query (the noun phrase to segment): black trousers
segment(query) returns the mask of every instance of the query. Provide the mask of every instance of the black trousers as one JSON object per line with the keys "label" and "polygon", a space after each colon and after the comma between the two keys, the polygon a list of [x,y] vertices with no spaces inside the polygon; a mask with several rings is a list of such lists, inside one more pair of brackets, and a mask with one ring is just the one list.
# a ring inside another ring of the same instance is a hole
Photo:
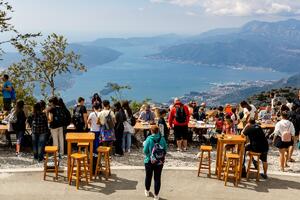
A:
{"label": "black trousers", "polygon": [[160,190],[161,184],[161,177],[163,166],[164,165],[154,165],[150,162],[145,164],[146,177],[145,178],[145,187],[147,191],[149,191],[151,186],[152,177],[154,172],[154,189],[155,195],[158,195]]}
{"label": "black trousers", "polygon": [[124,130],[123,128],[117,128],[119,129],[115,129],[115,135],[116,139],[115,144],[115,152],[116,154],[123,155],[124,153],[122,147],[123,134]]}

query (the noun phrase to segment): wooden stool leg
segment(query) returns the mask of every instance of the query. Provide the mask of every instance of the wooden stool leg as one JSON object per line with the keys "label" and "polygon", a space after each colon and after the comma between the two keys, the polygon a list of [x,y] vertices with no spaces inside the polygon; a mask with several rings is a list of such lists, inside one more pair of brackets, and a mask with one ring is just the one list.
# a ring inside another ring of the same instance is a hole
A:
{"label": "wooden stool leg", "polygon": [[87,169],[87,165],[85,157],[84,159],[84,163],[83,161],[84,165],[83,163],[84,167],[84,171],[86,180],[86,184],[88,185],[88,180]]}
{"label": "wooden stool leg", "polygon": [[46,158],[44,162],[44,180],[46,180],[47,164],[48,162],[48,153],[46,153]]}
{"label": "wooden stool leg", "polygon": [[211,156],[210,158],[211,155],[209,150],[208,152],[208,162],[209,168],[209,172],[208,176],[211,177]]}
{"label": "wooden stool leg", "polygon": [[77,164],[76,179],[76,189],[79,189],[79,185],[80,173],[81,168],[80,161],[81,160],[77,159]]}
{"label": "wooden stool leg", "polygon": [[108,164],[109,172],[109,176],[111,176],[111,172],[110,161],[110,156],[108,152]]}
{"label": "wooden stool leg", "polygon": [[94,178],[95,180],[98,174],[98,171],[100,159],[100,153],[98,153],[98,156],[96,166]]}
{"label": "wooden stool leg", "polygon": [[227,160],[226,168],[224,176],[224,181],[225,181],[224,185],[227,186],[228,175],[229,171],[230,163],[229,161],[231,160]]}
{"label": "wooden stool leg", "polygon": [[235,170],[234,168],[235,174],[235,186],[237,187],[238,186],[239,172],[238,168],[239,160],[235,160]]}
{"label": "wooden stool leg", "polygon": [[71,159],[71,168],[69,174],[69,185],[71,185],[73,173],[74,168],[74,164],[75,160],[73,159]]}
{"label": "wooden stool leg", "polygon": [[252,155],[250,155],[249,158],[248,166],[247,171],[247,180],[249,180],[250,171],[251,165],[251,163],[253,159]]}
{"label": "wooden stool leg", "polygon": [[203,151],[201,151],[201,155],[199,164],[198,173],[198,177],[199,177],[202,165],[203,157]]}
{"label": "wooden stool leg", "polygon": [[58,163],[57,158],[57,154],[55,151],[54,156],[55,170],[55,175],[57,181],[58,178]]}
{"label": "wooden stool leg", "polygon": [[107,181],[108,179],[109,172],[108,165],[108,155],[109,154],[105,153],[105,177]]}

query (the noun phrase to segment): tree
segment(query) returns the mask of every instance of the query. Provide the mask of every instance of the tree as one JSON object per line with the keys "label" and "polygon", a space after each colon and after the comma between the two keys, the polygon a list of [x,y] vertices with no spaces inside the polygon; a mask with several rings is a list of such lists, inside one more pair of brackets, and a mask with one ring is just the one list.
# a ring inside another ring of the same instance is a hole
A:
{"label": "tree", "polygon": [[34,37],[40,36],[40,33],[34,34],[27,33],[25,34],[21,34],[11,23],[11,19],[12,19],[10,15],[14,12],[12,7],[7,1],[1,0],[0,1],[0,33],[5,33],[8,35],[7,38],[0,41],[0,57],[2,56],[4,52],[2,48],[1,49],[1,45],[6,43],[10,43],[13,45],[15,45],[17,41],[23,40]]}
{"label": "tree", "polygon": [[131,88],[131,86],[127,85],[120,85],[116,83],[108,82],[104,89],[101,91],[100,92],[101,95],[107,95],[111,93],[114,93],[115,96],[111,96],[111,100],[114,102],[125,100],[123,98],[123,90],[130,90]]}
{"label": "tree", "polygon": [[16,41],[15,45],[18,49],[21,54],[24,58],[19,62],[12,65],[8,68],[8,71],[13,71],[19,79],[24,80],[29,84],[38,85],[41,91],[41,93],[45,98],[47,95],[47,89],[51,89],[50,90],[52,96],[57,95],[57,87],[56,82],[59,75],[70,73],[73,71],[86,71],[86,67],[81,63],[79,62],[80,56],[76,54],[71,50],[67,50],[68,44],[66,39],[62,36],[52,33],[44,41],[40,43],[40,47],[34,40],[30,40]]}

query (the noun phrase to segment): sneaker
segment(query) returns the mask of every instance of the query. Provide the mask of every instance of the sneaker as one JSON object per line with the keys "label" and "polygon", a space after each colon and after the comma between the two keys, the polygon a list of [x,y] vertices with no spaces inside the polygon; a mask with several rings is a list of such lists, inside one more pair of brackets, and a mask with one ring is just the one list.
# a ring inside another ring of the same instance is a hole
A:
{"label": "sneaker", "polygon": [[154,200],[159,200],[159,196],[158,195],[154,195]]}
{"label": "sneaker", "polygon": [[260,175],[263,179],[267,179],[268,177],[268,176],[262,173]]}
{"label": "sneaker", "polygon": [[129,149],[126,151],[129,153],[132,151]]}
{"label": "sneaker", "polygon": [[16,157],[21,157],[20,153],[18,152],[16,152]]}
{"label": "sneaker", "polygon": [[145,196],[147,197],[151,196],[150,195],[149,191],[145,190]]}

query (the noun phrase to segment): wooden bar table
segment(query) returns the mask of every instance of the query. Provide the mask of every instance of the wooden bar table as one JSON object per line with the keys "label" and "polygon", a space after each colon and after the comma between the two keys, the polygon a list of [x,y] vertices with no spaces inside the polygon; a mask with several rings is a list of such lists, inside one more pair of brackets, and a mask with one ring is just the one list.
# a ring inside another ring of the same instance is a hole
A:
{"label": "wooden bar table", "polygon": [[246,138],[240,135],[224,135],[224,137],[223,138],[221,134],[218,134],[217,137],[218,138],[217,149],[216,167],[215,174],[217,175],[218,179],[221,179],[221,175],[223,162],[223,155],[224,149],[226,144],[237,145],[238,147],[238,152],[240,157],[239,164],[239,179],[241,178],[243,158],[244,154]]}
{"label": "wooden bar table", "polygon": [[67,146],[68,158],[67,175],[69,180],[69,175],[71,164],[71,155],[72,151],[71,146],[72,143],[84,142],[88,142],[90,147],[89,151],[90,167],[89,165],[90,171],[90,179],[92,179],[93,169],[93,142],[95,138],[95,134],[90,132],[85,132],[81,133],[68,133],[66,134]]}

